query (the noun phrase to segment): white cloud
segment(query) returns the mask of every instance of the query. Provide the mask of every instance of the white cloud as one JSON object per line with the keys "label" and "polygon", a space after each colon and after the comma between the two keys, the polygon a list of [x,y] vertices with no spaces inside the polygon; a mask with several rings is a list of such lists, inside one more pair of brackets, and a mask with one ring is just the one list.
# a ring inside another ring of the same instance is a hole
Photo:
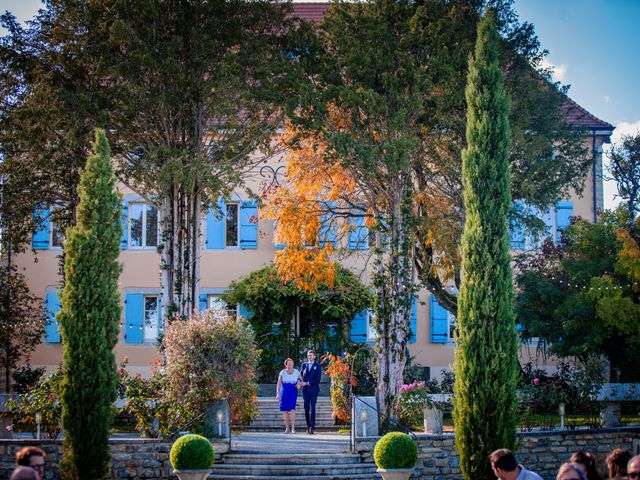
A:
{"label": "white cloud", "polygon": [[[612,145],[605,145],[603,149],[604,150],[603,159],[605,172],[605,176],[608,174],[609,154],[611,147],[620,143],[622,136],[627,135],[633,135],[640,134],[640,120],[633,122],[618,122],[611,137]],[[614,208],[620,203],[620,199],[616,197],[617,189],[614,180],[604,180],[604,198],[605,208],[609,209]]]}
{"label": "white cloud", "polygon": [[554,81],[565,82],[568,68],[567,64],[562,64],[556,65],[552,63],[546,58],[542,60],[541,65],[544,69],[548,68],[552,69],[552,77]]}

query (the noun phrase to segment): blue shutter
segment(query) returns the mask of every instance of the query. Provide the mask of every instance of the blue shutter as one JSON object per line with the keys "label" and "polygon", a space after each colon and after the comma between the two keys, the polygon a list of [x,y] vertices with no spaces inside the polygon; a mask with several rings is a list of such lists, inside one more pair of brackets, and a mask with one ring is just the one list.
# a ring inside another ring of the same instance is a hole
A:
{"label": "blue shutter", "polygon": [[[333,213],[326,213],[321,216],[320,220],[319,239],[319,243],[320,247],[324,247],[327,243],[331,243],[335,248],[336,242],[336,231],[337,229],[336,224],[335,217]],[[335,207],[335,202],[328,202],[323,205],[324,209],[325,208],[331,209]]]}
{"label": "blue shutter", "polygon": [[129,224],[128,211],[128,204],[129,204],[128,200],[123,200],[122,205],[122,230],[120,248],[123,249],[127,249],[128,245],[128,228]]}
{"label": "blue shutter", "polygon": [[446,309],[439,305],[433,294],[430,295],[430,335],[432,343],[448,343],[448,312]]}
{"label": "blue shutter", "polygon": [[208,307],[208,295],[205,293],[201,293],[199,296],[199,311],[205,311]]}
{"label": "blue shutter", "polygon": [[225,221],[224,216],[225,208],[225,204],[223,200],[218,200],[217,203],[218,213],[212,208],[210,208],[207,216],[206,235],[206,239],[205,243],[207,249],[225,249]]}
{"label": "blue shutter", "polygon": [[356,342],[367,342],[367,317],[368,313],[367,310],[363,310],[355,315],[351,321],[350,328],[350,337],[351,341]]}
{"label": "blue shutter", "polygon": [[49,249],[49,210],[37,208],[34,213],[34,220],[36,224],[36,228],[33,233],[32,240],[32,247],[35,249]]}
{"label": "blue shutter", "polygon": [[411,307],[410,328],[410,334],[409,343],[416,343],[417,321],[417,298],[414,297]]}
{"label": "blue shutter", "polygon": [[355,216],[357,217],[352,217],[349,221],[353,227],[349,229],[349,249],[356,250],[366,250],[368,247],[367,239],[368,235],[368,229],[365,225],[365,220],[364,216]]}
{"label": "blue shutter", "polygon": [[144,294],[127,294],[125,298],[125,343],[130,344],[139,344],[143,342],[143,331],[144,309]]}
{"label": "blue shutter", "polygon": [[61,307],[57,292],[48,292],[46,296],[47,323],[45,329],[45,341],[48,343],[61,343],[61,338],[59,328],[56,316]]}
{"label": "blue shutter", "polygon": [[570,220],[573,215],[573,201],[559,201],[556,206],[556,221],[557,231],[556,238],[559,242],[561,238],[561,233],[564,229],[570,225]]}
{"label": "blue shutter", "polygon": [[255,201],[250,200],[248,201],[242,201],[240,207],[240,247],[243,249],[257,249],[258,225],[258,209]]}
{"label": "blue shutter", "polygon": [[239,314],[242,318],[248,319],[252,318],[252,312],[242,304],[238,304],[238,308]]}

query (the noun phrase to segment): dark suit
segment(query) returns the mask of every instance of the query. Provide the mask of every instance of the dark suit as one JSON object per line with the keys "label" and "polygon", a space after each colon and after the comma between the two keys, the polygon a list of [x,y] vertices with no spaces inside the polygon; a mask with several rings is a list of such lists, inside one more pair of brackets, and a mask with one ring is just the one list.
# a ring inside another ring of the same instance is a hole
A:
{"label": "dark suit", "polygon": [[321,367],[316,361],[313,364],[305,363],[302,368],[302,372],[303,381],[309,383],[309,385],[303,387],[304,409],[307,428],[313,430],[315,426],[315,412],[317,399],[319,392],[319,384],[321,379],[322,371]]}

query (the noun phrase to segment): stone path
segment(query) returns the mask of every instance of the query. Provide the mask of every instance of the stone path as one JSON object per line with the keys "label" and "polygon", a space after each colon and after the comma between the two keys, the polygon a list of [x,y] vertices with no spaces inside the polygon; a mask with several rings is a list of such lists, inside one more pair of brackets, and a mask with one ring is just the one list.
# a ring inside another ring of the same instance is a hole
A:
{"label": "stone path", "polygon": [[345,453],[349,451],[349,434],[343,434],[318,432],[312,436],[303,431],[295,434],[289,434],[269,432],[244,432],[238,433],[234,431],[232,438],[231,451],[235,453],[263,453],[268,454],[300,452],[329,454],[334,453]]}

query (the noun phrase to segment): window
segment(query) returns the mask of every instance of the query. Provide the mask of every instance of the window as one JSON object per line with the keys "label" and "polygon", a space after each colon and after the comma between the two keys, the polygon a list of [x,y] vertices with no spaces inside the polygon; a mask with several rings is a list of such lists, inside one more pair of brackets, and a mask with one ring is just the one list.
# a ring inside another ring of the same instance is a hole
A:
{"label": "window", "polygon": [[452,313],[448,311],[447,310],[448,330],[448,337],[449,342],[453,342],[455,339],[456,332],[457,328],[457,320],[456,316]]}
{"label": "window", "polygon": [[370,309],[368,309],[366,318],[367,340],[370,341],[376,341],[378,338],[378,334],[375,329],[374,322],[374,312]]}
{"label": "window", "polygon": [[228,304],[224,301],[217,295],[209,295],[207,299],[208,303],[208,309],[212,310],[217,313],[221,315],[225,315],[229,316],[233,318],[237,318],[238,310],[237,305],[233,304]]}
{"label": "window", "polygon": [[150,342],[157,341],[159,334],[159,298],[155,295],[146,295],[144,298],[144,314],[143,337],[143,342]]}
{"label": "window", "polygon": [[50,223],[50,242],[51,248],[62,248],[65,238],[64,233],[61,227],[55,221],[51,220]]}
{"label": "window", "polygon": [[129,203],[129,246],[133,248],[139,248],[156,247],[158,244],[158,213],[156,208],[145,203]]}
{"label": "window", "polygon": [[239,203],[226,203],[225,222],[225,247],[239,247]]}

